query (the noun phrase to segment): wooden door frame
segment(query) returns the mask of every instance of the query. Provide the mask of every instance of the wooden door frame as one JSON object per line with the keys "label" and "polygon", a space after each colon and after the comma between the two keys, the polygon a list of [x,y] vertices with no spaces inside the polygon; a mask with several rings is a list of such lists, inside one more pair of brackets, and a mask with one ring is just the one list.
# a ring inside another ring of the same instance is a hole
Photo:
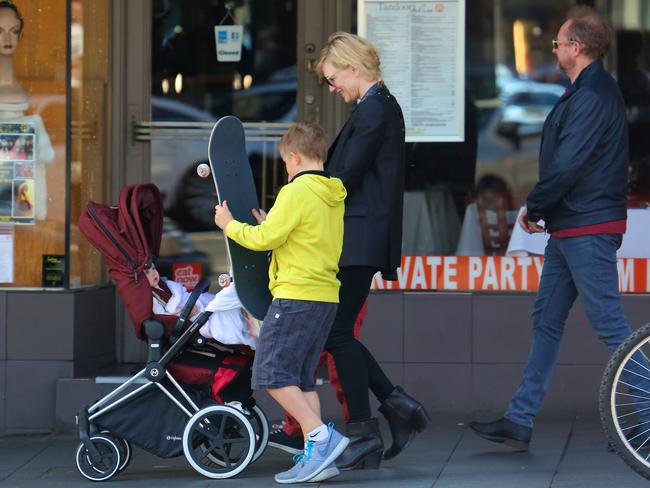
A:
{"label": "wooden door frame", "polygon": [[317,76],[313,69],[320,52],[330,34],[337,31],[350,31],[352,24],[353,3],[357,0],[298,0],[297,35],[297,103],[298,121],[317,122],[323,126],[332,140],[347,118],[349,111],[339,96],[328,93],[328,85],[319,81]]}
{"label": "wooden door frame", "polygon": [[[151,44],[152,0],[113,0],[111,16],[111,78],[110,103],[112,118],[110,129],[112,172],[110,202],[116,202],[120,191],[125,185],[150,181],[150,144],[135,141],[132,136],[132,127],[134,122],[140,120],[149,120],[151,116],[150,100],[151,94],[151,69],[142,69],[151,65]],[[142,362],[146,357],[146,345],[136,337],[127,312],[119,299],[116,302],[116,353],[118,363]]]}

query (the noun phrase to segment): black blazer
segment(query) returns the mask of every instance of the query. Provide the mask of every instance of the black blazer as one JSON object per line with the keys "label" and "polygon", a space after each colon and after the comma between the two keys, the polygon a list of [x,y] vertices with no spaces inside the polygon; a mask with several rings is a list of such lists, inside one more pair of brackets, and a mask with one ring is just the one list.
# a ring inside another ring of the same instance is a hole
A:
{"label": "black blazer", "polygon": [[329,149],[325,169],[333,176],[341,178],[348,193],[345,203],[344,232],[343,249],[339,266],[367,266],[381,270],[387,279],[396,279],[395,271],[400,265],[401,255],[402,219],[405,165],[405,132],[403,115],[399,105],[387,88],[383,87],[359,103]]}

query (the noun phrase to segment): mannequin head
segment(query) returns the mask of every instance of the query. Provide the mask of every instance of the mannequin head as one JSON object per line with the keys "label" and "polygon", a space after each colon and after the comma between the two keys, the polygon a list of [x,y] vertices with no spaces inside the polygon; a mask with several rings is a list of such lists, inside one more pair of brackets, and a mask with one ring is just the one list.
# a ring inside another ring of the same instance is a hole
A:
{"label": "mannequin head", "polygon": [[11,1],[5,0],[0,0],[0,55],[7,56],[12,56],[16,49],[24,28],[24,20],[17,7]]}

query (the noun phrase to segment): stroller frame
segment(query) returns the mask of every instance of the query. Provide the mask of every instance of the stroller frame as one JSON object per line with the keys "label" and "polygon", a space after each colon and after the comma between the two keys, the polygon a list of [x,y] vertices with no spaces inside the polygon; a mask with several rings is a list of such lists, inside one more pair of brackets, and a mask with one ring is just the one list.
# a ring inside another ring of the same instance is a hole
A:
{"label": "stroller frame", "polygon": [[[167,369],[168,364],[181,352],[191,345],[203,345],[206,340],[197,333],[212,312],[203,312],[161,356],[161,341],[164,331],[163,324],[154,320],[146,321],[144,325],[145,332],[149,339],[149,359],[146,366],[132,377],[95,403],[82,409],[76,418],[81,441],[76,452],[76,464],[81,474],[92,481],[105,481],[126,468],[131,456],[131,447],[128,440],[114,437],[110,432],[99,430],[93,422],[123,406],[127,407],[128,402],[137,398],[155,386],[188,418],[182,437],[183,453],[192,467],[206,477],[218,479],[234,477],[261,455],[268,443],[268,422],[263,412],[251,397],[243,402],[217,403],[201,408]],[[199,295],[209,287],[209,280],[203,280],[193,291],[177,322],[181,328]],[[175,397],[162,381],[168,381],[180,397]],[[126,393],[133,385],[141,384],[134,390]],[[244,445],[240,451],[234,448],[235,445]]]}
{"label": "stroller frame", "polygon": [[227,478],[235,475],[260,456],[267,444],[269,429],[266,417],[251,396],[250,382],[246,383],[251,354],[234,346],[223,346],[207,342],[198,332],[212,314],[204,311],[193,323],[188,319],[200,295],[209,288],[210,282],[204,279],[193,290],[178,316],[154,314],[151,287],[144,270],[160,253],[164,215],[161,194],[153,184],[133,184],[121,189],[116,207],[89,201],[78,219],[78,228],[105,259],[112,280],[135,329],[136,338],[148,341],[148,359],[145,367],[103,398],[82,409],[76,418],[81,442],[76,451],[76,464],[82,476],[95,481],[107,480],[126,467],[131,457],[131,442],[164,459],[184,454],[194,469],[209,478]]}

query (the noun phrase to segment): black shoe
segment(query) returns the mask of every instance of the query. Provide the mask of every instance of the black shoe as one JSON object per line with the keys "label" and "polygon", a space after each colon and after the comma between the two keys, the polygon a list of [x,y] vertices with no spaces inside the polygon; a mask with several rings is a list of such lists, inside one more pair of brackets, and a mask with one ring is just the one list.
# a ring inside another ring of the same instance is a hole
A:
{"label": "black shoe", "polygon": [[304,440],[302,435],[296,436],[290,436],[285,433],[281,427],[269,433],[269,438],[268,445],[272,447],[280,449],[291,454],[298,454],[304,451]]}
{"label": "black shoe", "polygon": [[366,421],[356,422],[350,422],[346,424],[346,435],[350,440],[348,446],[339,457],[335,460],[337,468],[341,470],[362,469],[378,469],[380,464],[384,447],[382,438],[379,429],[377,419],[373,418]]}
{"label": "black shoe", "polygon": [[380,406],[379,410],[385,417],[389,424],[393,440],[393,444],[383,452],[383,459],[387,460],[395,457],[403,450],[411,439],[418,433],[423,431],[429,423],[429,417],[424,407],[412,397],[405,393],[401,386],[396,386],[392,393],[388,396]]}
{"label": "black shoe", "polygon": [[505,418],[502,418],[495,421],[486,423],[474,422],[469,423],[469,427],[480,436],[490,441],[498,443],[503,443],[519,451],[527,451],[532,435],[532,428],[526,427],[511,421]]}

